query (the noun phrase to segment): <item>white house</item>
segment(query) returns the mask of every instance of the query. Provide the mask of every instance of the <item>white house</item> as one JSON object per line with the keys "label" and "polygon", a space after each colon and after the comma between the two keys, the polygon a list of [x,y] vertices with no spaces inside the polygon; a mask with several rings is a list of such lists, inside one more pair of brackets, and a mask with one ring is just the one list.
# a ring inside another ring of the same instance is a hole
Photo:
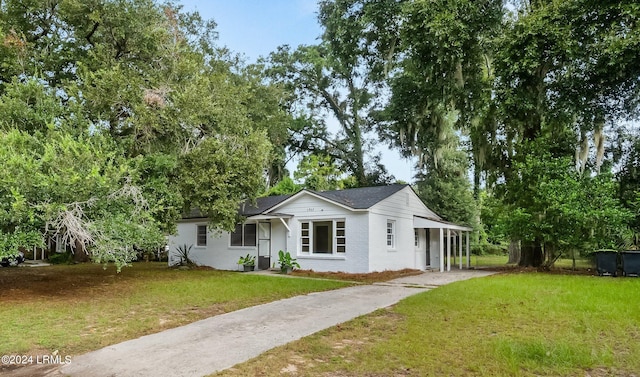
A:
{"label": "white house", "polygon": [[[436,268],[441,271],[450,270],[452,257],[459,262],[459,268],[463,266],[462,259],[469,266],[469,228],[445,222],[424,204],[409,185],[391,185],[384,186],[320,192],[304,190],[292,195],[267,197],[257,199],[256,205],[244,205],[239,212],[246,220],[232,232],[212,232],[207,229],[207,219],[195,212],[178,222],[176,235],[169,238],[170,263],[177,258],[176,248],[183,245],[193,245],[189,256],[195,263],[225,270],[238,270],[238,258],[247,254],[256,255],[259,269],[277,268],[278,250],[289,251],[303,269],[311,269],[317,271],[339,271],[353,273],[362,273],[387,270]],[[463,257],[463,243],[466,250],[466,258]]]}

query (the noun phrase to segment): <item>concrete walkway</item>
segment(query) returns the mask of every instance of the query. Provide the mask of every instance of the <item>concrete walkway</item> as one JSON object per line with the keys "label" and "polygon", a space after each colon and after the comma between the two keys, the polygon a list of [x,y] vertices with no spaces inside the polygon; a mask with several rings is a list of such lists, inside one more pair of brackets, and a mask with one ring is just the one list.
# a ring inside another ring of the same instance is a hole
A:
{"label": "concrete walkway", "polygon": [[203,376],[228,368],[257,356],[268,350],[379,309],[390,306],[407,297],[450,282],[489,275],[493,272],[464,270],[444,273],[430,272],[373,285],[364,285],[324,292],[313,293],[273,302],[213,317],[180,327],[106,347],[102,349],[72,358],[71,363],[55,371],[49,371],[48,376],[92,376],[97,377],[128,376]]}

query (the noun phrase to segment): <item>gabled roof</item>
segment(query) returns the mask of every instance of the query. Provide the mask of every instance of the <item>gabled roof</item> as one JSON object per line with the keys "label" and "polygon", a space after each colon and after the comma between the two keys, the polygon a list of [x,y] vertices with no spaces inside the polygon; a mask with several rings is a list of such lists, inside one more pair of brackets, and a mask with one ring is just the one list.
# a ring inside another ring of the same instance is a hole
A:
{"label": "gabled roof", "polygon": [[[282,203],[297,196],[308,194],[322,198],[341,206],[356,210],[368,209],[376,204],[408,186],[405,184],[393,184],[393,185],[369,187],[327,191],[316,191],[304,189],[292,195],[286,195],[272,196],[257,198],[255,204],[250,201],[243,202],[238,211],[241,216],[248,217],[259,215],[268,212]],[[189,213],[184,215],[182,219],[189,219],[202,218],[206,217],[197,209],[192,209]]]}
{"label": "gabled roof", "polygon": [[367,209],[387,198],[406,187],[406,184],[393,184],[394,185],[358,188],[342,190],[328,191],[321,192],[311,191],[322,197],[354,209]]}
{"label": "gabled roof", "polygon": [[343,190],[323,191],[316,191],[304,189],[293,195],[281,201],[268,210],[267,212],[271,211],[280,206],[302,195],[310,195],[322,199],[351,210],[364,210],[369,208],[408,186],[408,185],[393,184],[393,185],[347,189]]}
{"label": "gabled roof", "polygon": [[256,199],[255,205],[249,201],[242,204],[239,210],[239,215],[247,217],[256,215],[261,214],[292,196],[290,195],[279,195],[275,196],[261,197]]}

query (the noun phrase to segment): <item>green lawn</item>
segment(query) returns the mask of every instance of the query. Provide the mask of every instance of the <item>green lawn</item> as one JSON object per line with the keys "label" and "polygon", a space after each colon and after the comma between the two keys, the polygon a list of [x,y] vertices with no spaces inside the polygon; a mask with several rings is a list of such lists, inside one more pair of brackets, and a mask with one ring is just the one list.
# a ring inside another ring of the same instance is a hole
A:
{"label": "green lawn", "polygon": [[275,376],[294,369],[296,376],[556,376],[631,376],[640,373],[640,279],[529,273],[500,275],[450,284],[406,299],[393,308],[379,311],[268,352],[253,360],[222,373],[226,376],[249,375]]}
{"label": "green lawn", "polygon": [[[470,263],[471,267],[493,267],[506,266],[508,259],[508,255],[484,255],[480,256],[472,255]],[[593,260],[588,258],[576,258],[576,268],[580,269],[593,268]],[[572,259],[564,258],[560,258],[555,262],[554,267],[563,269],[572,268],[573,263]],[[463,259],[463,263],[466,263],[466,259]]]}
{"label": "green lawn", "polygon": [[0,269],[0,316],[3,324],[0,328],[0,354],[51,354],[55,349],[66,355],[77,354],[226,312],[300,294],[343,287],[350,284],[333,281],[267,276],[210,270],[182,270],[168,269],[164,263],[137,263],[117,274],[114,267],[104,271],[101,266],[91,264],[37,268],[12,268]]}

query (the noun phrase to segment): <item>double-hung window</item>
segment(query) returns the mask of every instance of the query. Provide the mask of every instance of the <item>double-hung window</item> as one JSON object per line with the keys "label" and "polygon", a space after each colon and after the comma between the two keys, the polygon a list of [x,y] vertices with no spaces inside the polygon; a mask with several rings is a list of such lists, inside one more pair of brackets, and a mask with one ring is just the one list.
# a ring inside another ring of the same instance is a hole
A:
{"label": "double-hung window", "polygon": [[395,249],[396,243],[396,231],[395,227],[396,225],[395,221],[391,220],[387,220],[387,234],[386,232],[387,237],[386,239],[388,249]]}
{"label": "double-hung window", "polygon": [[312,254],[342,254],[346,253],[346,224],[345,220],[323,220],[319,221],[302,221],[300,224],[300,236],[301,252]]}
{"label": "double-hung window", "polygon": [[207,226],[205,225],[197,225],[196,232],[196,246],[207,246]]}
{"label": "double-hung window", "polygon": [[247,247],[256,246],[257,232],[257,227],[255,223],[250,223],[248,224],[237,224],[234,230],[230,235],[230,246],[241,247]]}

